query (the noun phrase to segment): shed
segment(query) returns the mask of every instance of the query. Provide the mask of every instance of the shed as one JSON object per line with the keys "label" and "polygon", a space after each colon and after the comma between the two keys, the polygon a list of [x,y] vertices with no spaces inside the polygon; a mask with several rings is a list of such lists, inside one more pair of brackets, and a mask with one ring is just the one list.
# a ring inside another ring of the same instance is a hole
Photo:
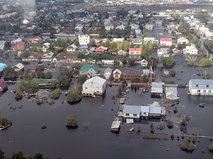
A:
{"label": "shed", "polygon": [[14,70],[17,72],[24,69],[24,65],[21,63],[19,63],[14,66]]}
{"label": "shed", "polygon": [[108,78],[110,77],[112,73],[112,69],[108,67],[104,72],[104,76],[106,79],[110,79]]}
{"label": "shed", "polygon": [[164,87],[165,83],[161,82],[152,82],[151,92],[151,96],[153,97],[156,96],[160,97],[163,93],[164,91]]}

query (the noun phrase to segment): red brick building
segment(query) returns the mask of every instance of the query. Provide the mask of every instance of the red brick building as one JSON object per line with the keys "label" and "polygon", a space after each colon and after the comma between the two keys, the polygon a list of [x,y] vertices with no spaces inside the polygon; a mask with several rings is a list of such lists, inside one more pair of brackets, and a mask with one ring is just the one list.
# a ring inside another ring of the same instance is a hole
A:
{"label": "red brick building", "polygon": [[24,50],[26,47],[26,43],[21,41],[22,42],[18,42],[17,44],[11,46],[11,49],[14,50]]}

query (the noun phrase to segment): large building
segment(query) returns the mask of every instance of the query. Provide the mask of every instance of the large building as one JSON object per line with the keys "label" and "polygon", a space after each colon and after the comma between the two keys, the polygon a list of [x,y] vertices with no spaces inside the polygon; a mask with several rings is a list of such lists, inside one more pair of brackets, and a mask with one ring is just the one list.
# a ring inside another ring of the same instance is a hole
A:
{"label": "large building", "polygon": [[91,78],[86,81],[85,82],[82,86],[82,95],[85,96],[101,95],[105,93],[106,87],[106,80],[100,77],[96,76],[92,78]]}
{"label": "large building", "polygon": [[213,95],[213,80],[201,79],[191,79],[189,82],[189,91],[190,95],[202,95],[209,96]]}
{"label": "large building", "polygon": [[81,45],[85,45],[89,44],[90,40],[90,36],[88,35],[80,35],[78,36],[79,40],[79,44]]}

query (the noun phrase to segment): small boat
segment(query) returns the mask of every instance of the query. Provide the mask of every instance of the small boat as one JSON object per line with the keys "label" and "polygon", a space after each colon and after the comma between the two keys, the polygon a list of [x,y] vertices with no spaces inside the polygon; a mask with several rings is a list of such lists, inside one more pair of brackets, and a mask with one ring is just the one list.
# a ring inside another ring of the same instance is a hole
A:
{"label": "small boat", "polygon": [[204,108],[205,107],[205,103],[201,103],[200,102],[199,107]]}
{"label": "small boat", "polygon": [[128,131],[133,132],[134,131],[134,127],[133,127]]}
{"label": "small boat", "polygon": [[164,150],[168,152],[170,149],[171,148],[168,148]]}

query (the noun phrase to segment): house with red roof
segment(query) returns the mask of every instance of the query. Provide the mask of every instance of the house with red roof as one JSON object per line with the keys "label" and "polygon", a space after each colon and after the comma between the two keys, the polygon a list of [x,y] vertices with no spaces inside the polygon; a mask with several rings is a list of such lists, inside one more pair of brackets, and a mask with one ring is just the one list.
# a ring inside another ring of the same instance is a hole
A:
{"label": "house with red roof", "polygon": [[0,92],[2,92],[6,90],[7,90],[7,83],[3,81],[5,80],[1,79],[0,80]]}
{"label": "house with red roof", "polygon": [[172,38],[161,38],[160,41],[160,47],[168,47],[172,46]]}
{"label": "house with red roof", "polygon": [[95,52],[104,52],[108,50],[108,48],[103,46],[101,46],[95,50],[97,51]]}
{"label": "house with red roof", "polygon": [[11,46],[12,51],[13,50],[18,50],[16,51],[21,50],[25,50],[26,48],[26,43],[21,41],[16,44]]}
{"label": "house with red roof", "polygon": [[41,45],[43,39],[40,37],[34,37],[36,38],[29,39],[27,44],[31,46],[37,45],[35,46]]}
{"label": "house with red roof", "polygon": [[129,58],[132,58],[141,59],[141,54],[142,48],[129,48]]}

